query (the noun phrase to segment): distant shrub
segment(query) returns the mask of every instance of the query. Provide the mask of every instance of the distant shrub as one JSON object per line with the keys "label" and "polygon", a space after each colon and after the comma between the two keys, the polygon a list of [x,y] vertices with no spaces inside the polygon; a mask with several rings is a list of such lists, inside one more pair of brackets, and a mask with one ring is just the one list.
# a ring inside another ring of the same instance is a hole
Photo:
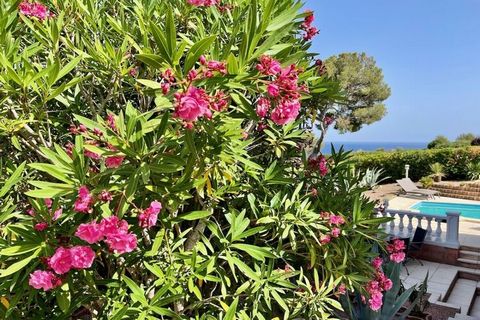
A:
{"label": "distant shrub", "polygon": [[480,137],[477,137],[471,141],[471,145],[474,146],[480,146]]}
{"label": "distant shrub", "polygon": [[426,177],[422,177],[419,181],[421,184],[423,188],[431,188],[429,187],[433,186],[434,181],[432,177],[430,176],[424,176]]}
{"label": "distant shrub", "polygon": [[405,164],[410,165],[409,177],[413,180],[418,180],[423,177],[431,174],[431,165],[438,162],[444,165],[446,178],[452,180],[464,180],[469,178],[469,172],[467,165],[474,161],[480,161],[480,148],[469,147],[463,148],[448,148],[425,150],[412,150],[408,151],[357,153],[354,155],[353,159],[358,169],[363,170],[374,167],[382,168],[387,176],[392,177],[388,181],[392,182],[405,176]]}
{"label": "distant shrub", "polygon": [[467,164],[468,176],[470,179],[475,180],[479,180],[480,178],[480,161],[478,160],[476,161],[472,161],[471,163]]}

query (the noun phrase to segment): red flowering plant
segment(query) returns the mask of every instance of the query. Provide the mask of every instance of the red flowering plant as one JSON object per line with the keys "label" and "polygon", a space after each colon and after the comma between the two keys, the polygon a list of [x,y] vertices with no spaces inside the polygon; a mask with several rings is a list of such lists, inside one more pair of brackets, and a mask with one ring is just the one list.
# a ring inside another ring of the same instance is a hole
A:
{"label": "red flowering plant", "polygon": [[[104,1],[95,5],[78,0],[43,3],[48,19],[33,10],[34,2],[7,1],[0,6],[11,18],[0,24],[2,39],[16,38],[1,47],[3,104],[15,119],[35,119],[7,135],[21,149],[11,158],[28,160],[28,184],[1,218],[0,265],[0,313],[4,318],[173,319],[254,319],[295,318],[324,319],[335,315],[340,294],[364,287],[376,272],[370,265],[372,241],[383,242],[377,227],[386,220],[373,218],[373,204],[361,196],[363,190],[348,166],[349,158],[345,153],[308,157],[311,144],[308,115],[303,106],[313,92],[320,95],[325,89],[312,54],[308,52],[310,38],[317,33],[311,12],[301,12],[302,3],[291,0],[199,1]],[[21,59],[13,53],[23,51]]]}

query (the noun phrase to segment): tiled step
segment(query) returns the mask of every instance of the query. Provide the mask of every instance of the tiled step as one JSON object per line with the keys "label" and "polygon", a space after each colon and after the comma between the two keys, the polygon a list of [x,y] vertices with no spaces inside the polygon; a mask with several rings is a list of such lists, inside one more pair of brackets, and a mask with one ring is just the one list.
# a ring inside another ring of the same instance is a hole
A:
{"label": "tiled step", "polygon": [[480,261],[480,252],[478,251],[462,250],[462,248],[459,252],[459,258],[467,259],[472,260]]}
{"label": "tiled step", "polygon": [[474,317],[463,314],[459,314],[457,313],[454,318],[450,318],[448,319],[465,320],[479,320],[479,318],[478,317]]}
{"label": "tiled step", "polygon": [[476,291],[477,281],[458,278],[452,290],[448,296],[446,302],[450,304],[456,305],[460,307],[460,313],[463,315],[467,315],[470,309],[472,303],[476,296]]}
{"label": "tiled step", "polygon": [[474,260],[466,258],[458,258],[457,261],[458,265],[466,268],[479,269],[480,269],[480,261],[478,260]]}
{"label": "tiled step", "polygon": [[480,247],[466,246],[460,246],[459,250],[471,251],[478,252],[480,253]]}

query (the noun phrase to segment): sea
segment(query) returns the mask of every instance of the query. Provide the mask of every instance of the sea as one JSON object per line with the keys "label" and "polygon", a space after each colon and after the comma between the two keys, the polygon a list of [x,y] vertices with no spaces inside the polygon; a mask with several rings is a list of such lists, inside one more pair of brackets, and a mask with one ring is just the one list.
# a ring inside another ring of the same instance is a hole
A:
{"label": "sea", "polygon": [[428,143],[424,142],[346,142],[337,141],[333,142],[324,142],[324,146],[322,148],[322,153],[327,154],[331,154],[331,145],[332,143],[337,151],[343,145],[344,150],[359,151],[384,151],[401,150],[405,150],[426,149]]}

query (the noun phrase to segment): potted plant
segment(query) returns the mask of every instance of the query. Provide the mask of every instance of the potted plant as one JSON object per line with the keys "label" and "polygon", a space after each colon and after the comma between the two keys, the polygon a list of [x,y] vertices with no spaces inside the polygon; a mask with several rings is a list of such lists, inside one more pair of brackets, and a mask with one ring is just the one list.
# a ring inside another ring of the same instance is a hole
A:
{"label": "potted plant", "polygon": [[440,163],[437,162],[430,165],[430,169],[432,173],[432,176],[436,183],[437,182],[441,182],[441,179],[446,176],[445,175],[444,166]]}
{"label": "potted plant", "polygon": [[424,280],[418,287],[414,287],[414,289],[411,294],[409,300],[413,307],[406,319],[413,320],[432,320],[432,315],[425,311],[429,308],[430,304],[428,300],[427,290],[428,276],[428,272]]}

